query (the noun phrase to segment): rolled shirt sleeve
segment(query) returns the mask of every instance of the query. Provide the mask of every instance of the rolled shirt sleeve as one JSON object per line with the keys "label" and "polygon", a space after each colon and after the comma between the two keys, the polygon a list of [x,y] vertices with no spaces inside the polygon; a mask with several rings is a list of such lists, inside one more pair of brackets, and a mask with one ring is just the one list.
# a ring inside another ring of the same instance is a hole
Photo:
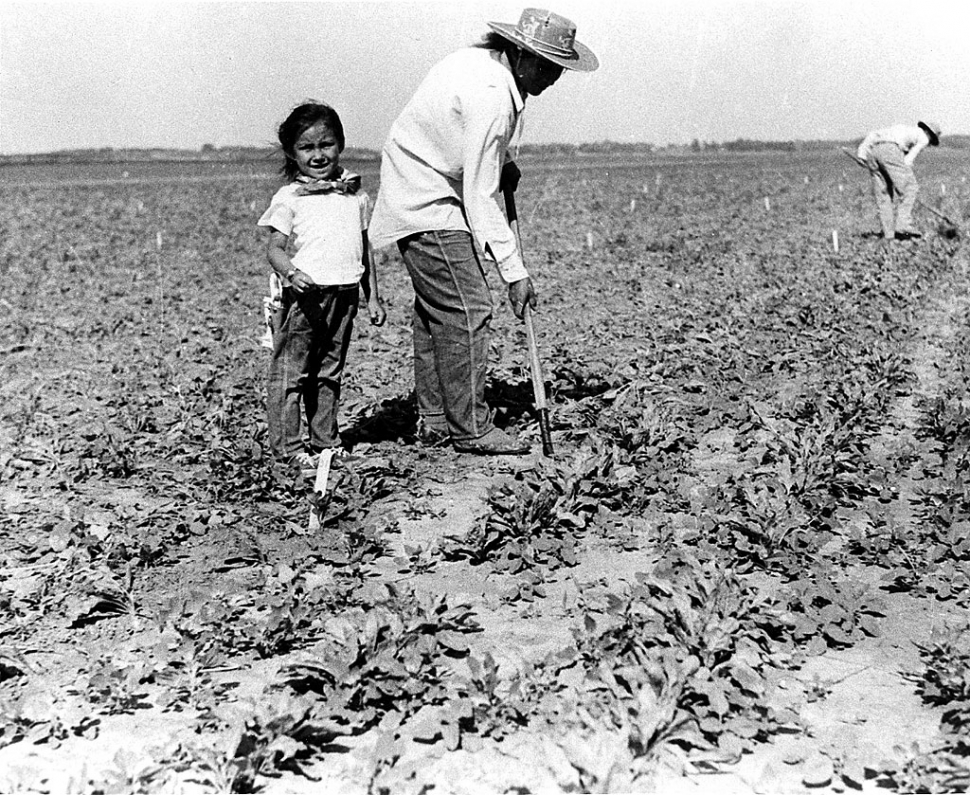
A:
{"label": "rolled shirt sleeve", "polygon": [[912,166],[918,154],[924,149],[928,142],[928,139],[924,140],[921,139],[916,141],[906,153],[904,157],[904,161],[908,166]]}

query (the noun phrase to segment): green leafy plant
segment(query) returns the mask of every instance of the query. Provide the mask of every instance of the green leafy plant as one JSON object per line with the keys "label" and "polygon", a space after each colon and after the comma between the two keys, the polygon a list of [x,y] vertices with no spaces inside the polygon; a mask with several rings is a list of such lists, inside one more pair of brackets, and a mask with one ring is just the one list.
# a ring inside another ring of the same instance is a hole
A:
{"label": "green leafy plant", "polygon": [[796,643],[805,644],[809,653],[817,654],[829,647],[840,648],[850,646],[864,637],[874,637],[880,634],[878,617],[885,615],[885,601],[867,585],[835,580],[822,576],[820,571],[815,576],[788,583],[779,602],[785,606],[784,616],[790,624],[790,630]]}

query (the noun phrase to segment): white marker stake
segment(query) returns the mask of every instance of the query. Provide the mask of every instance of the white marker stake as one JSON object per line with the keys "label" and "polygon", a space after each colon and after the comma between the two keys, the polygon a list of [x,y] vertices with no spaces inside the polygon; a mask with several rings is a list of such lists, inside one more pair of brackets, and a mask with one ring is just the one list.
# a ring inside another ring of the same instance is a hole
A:
{"label": "white marker stake", "polygon": [[636,199],[631,199],[630,206],[630,211],[631,213],[635,211],[636,207]]}
{"label": "white marker stake", "polygon": [[587,242],[587,247],[591,250],[593,247],[593,236],[591,232],[587,232],[586,240]]}
{"label": "white marker stake", "polygon": [[945,196],[946,192],[946,188],[945,183],[941,183],[940,188],[940,192],[941,196]]}
{"label": "white marker stake", "polygon": [[832,243],[835,254],[839,252],[839,246],[838,231],[833,229],[832,234]]}
{"label": "white marker stake", "polygon": [[[320,453],[318,460],[314,485],[314,492],[318,493],[322,498],[326,493],[334,450],[328,449]],[[311,506],[308,527],[311,531],[320,529],[319,518],[315,509]]]}
{"label": "white marker stake", "polygon": [[769,197],[765,197],[764,200],[765,207],[766,211],[770,211],[771,207],[770,205],[770,201]]}
{"label": "white marker stake", "polygon": [[838,186],[838,189],[840,193],[842,193],[844,189],[843,183],[842,185],[841,182]]}

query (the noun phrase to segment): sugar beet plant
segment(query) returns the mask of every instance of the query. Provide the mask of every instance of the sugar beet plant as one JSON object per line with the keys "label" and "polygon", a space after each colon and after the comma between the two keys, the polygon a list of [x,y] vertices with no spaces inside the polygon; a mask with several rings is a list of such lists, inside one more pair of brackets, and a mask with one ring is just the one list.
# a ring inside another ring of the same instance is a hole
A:
{"label": "sugar beet plant", "polygon": [[926,703],[943,708],[940,736],[902,759],[885,763],[878,769],[882,784],[899,792],[921,792],[950,793],[965,792],[970,784],[970,744],[966,739],[970,720],[970,625],[964,622],[952,626],[934,627],[929,640],[918,647],[924,668],[915,678],[918,693]]}
{"label": "sugar beet plant", "polygon": [[498,483],[487,494],[487,513],[466,537],[450,539],[444,546],[445,556],[480,564],[486,562],[512,575],[527,572],[538,575],[577,563],[577,545],[593,524],[605,515],[636,517],[653,510],[684,505],[683,484],[691,446],[690,435],[653,400],[645,383],[635,382],[607,395],[588,398],[594,403],[581,409],[597,416],[597,423],[576,453],[563,461],[540,460],[536,465]]}
{"label": "sugar beet plant", "polygon": [[771,606],[738,580],[737,576],[681,553],[648,573],[640,574],[629,588],[615,589],[605,581],[584,586],[574,616],[573,645],[545,662],[560,676],[545,680],[543,710],[521,713],[533,728],[545,727],[576,775],[576,791],[616,792],[637,791],[654,786],[652,779],[661,768],[694,769],[691,758],[707,768],[732,761],[783,725],[795,725],[795,715],[766,708],[771,670],[787,664],[787,652],[771,649],[783,629]]}

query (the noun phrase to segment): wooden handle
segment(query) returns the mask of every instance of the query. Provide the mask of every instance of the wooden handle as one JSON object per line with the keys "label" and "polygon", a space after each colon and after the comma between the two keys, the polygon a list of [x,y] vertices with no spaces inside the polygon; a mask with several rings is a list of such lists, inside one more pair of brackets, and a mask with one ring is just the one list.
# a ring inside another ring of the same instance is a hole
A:
{"label": "wooden handle", "polygon": [[524,308],[524,317],[533,389],[536,407],[541,410],[547,408],[545,389],[532,317],[531,307],[527,304]]}
{"label": "wooden handle", "polygon": [[[554,453],[544,382],[532,317],[531,307],[527,302],[523,309],[523,318],[525,325],[531,376],[535,405],[537,410],[543,454],[548,457],[552,457]],[[522,255],[522,247],[513,192],[506,187],[504,194],[507,216],[511,228],[515,237],[517,248]]]}
{"label": "wooden handle", "polygon": [[858,165],[867,169],[869,168],[868,163],[861,159],[855,154],[851,152],[847,149],[843,147],[840,147],[840,151],[855,162]]}

